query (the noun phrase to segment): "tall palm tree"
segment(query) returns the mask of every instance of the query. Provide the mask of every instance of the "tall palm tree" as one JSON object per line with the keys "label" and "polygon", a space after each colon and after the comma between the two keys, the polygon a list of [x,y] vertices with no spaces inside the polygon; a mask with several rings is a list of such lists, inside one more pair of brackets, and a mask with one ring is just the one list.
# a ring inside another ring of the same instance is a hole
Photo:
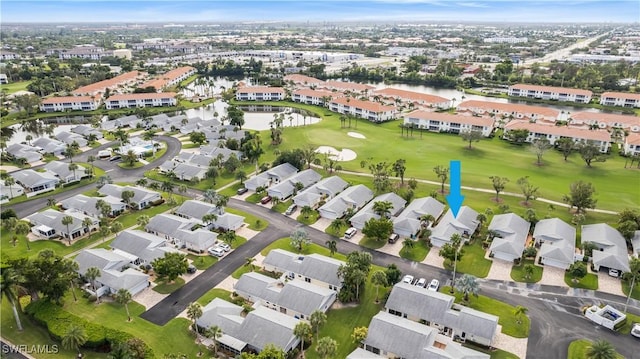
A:
{"label": "tall palm tree", "polygon": [[629,303],[631,295],[634,289],[636,284],[640,279],[640,258],[635,257],[635,258],[632,257],[629,262],[630,271],[623,274],[623,278],[627,283],[631,282],[630,284],[629,291],[625,305],[624,310],[625,314],[627,311],[628,303]]}
{"label": "tall palm tree", "polygon": [[88,231],[86,232],[90,232],[90,228],[93,224],[93,220],[91,218],[87,217],[85,217],[82,222],[82,226]]}
{"label": "tall palm tree", "polygon": [[11,305],[14,317],[18,330],[21,331],[23,330],[17,307],[19,304],[19,300],[18,291],[20,287],[21,278],[17,272],[13,268],[7,267],[1,270],[0,292],[4,298],[7,298]]}
{"label": "tall palm tree", "polygon": [[194,329],[199,336],[199,331],[196,322],[202,315],[203,314],[202,307],[196,302],[190,303],[187,309],[187,314],[188,318],[192,320]]}
{"label": "tall palm tree", "polygon": [[293,333],[296,337],[300,339],[300,353],[301,351],[303,358],[304,356],[304,343],[306,339],[310,337],[312,333],[312,329],[310,324],[304,321],[299,321],[295,326],[293,332]]}
{"label": "tall palm tree", "polygon": [[326,243],[327,248],[330,250],[330,256],[333,256],[337,251],[337,244],[336,240],[330,240],[326,241]]}
{"label": "tall palm tree", "polygon": [[115,300],[120,304],[124,305],[127,315],[129,323],[131,320],[131,316],[128,307],[128,303],[130,303],[132,299],[132,295],[126,288],[122,288],[117,291],[117,292],[115,296]]}
{"label": "tall palm tree", "polygon": [[393,207],[392,203],[388,201],[376,201],[373,205],[373,212],[381,217],[388,218],[389,215]]}
{"label": "tall palm tree", "polygon": [[251,270],[252,272],[254,269],[254,263],[256,259],[253,257],[246,257],[244,266],[249,267]]}
{"label": "tall palm tree", "polygon": [[320,328],[321,327],[326,323],[327,319],[327,315],[323,312],[320,310],[314,310],[316,311],[312,312],[309,318],[309,322],[313,330],[316,334],[316,340],[318,340],[318,335]]}
{"label": "tall palm tree", "polygon": [[14,178],[12,177],[7,177],[4,181],[4,185],[8,187],[10,192],[10,198],[13,198],[12,187],[15,183],[16,183]]}
{"label": "tall palm tree", "polygon": [[92,155],[91,155],[87,157],[87,162],[90,163],[91,167],[91,173],[93,173],[94,169],[94,164],[92,164],[96,161],[96,157]]}
{"label": "tall palm tree", "polygon": [[95,294],[98,301],[99,303],[99,298],[97,294],[96,289],[95,280],[102,275],[98,267],[89,267],[85,273],[85,277],[91,282],[92,288]]}
{"label": "tall palm tree", "polygon": [[517,306],[516,306],[514,310],[514,314],[517,319],[517,323],[520,324],[522,324],[522,316],[527,314],[528,310],[528,308],[519,305]]}
{"label": "tall palm tree", "polygon": [[325,359],[334,357],[337,350],[337,342],[333,339],[329,337],[324,337],[317,341],[316,351],[322,359]]}
{"label": "tall palm tree", "polygon": [[616,359],[618,355],[615,349],[612,344],[604,340],[597,340],[591,344],[587,349],[585,355],[586,359]]}
{"label": "tall palm tree", "polygon": [[66,226],[67,230],[67,235],[70,246],[71,244],[71,235],[69,226],[73,223],[73,217],[66,215],[61,220],[62,224]]}
{"label": "tall palm tree", "polygon": [[218,340],[223,334],[222,330],[219,326],[215,325],[206,329],[204,335],[209,338],[213,339],[213,353],[216,357]]}
{"label": "tall palm tree", "polygon": [[87,336],[85,332],[84,328],[81,327],[74,324],[72,324],[65,333],[62,338],[62,346],[67,349],[72,350],[79,351],[79,348],[87,342]]}
{"label": "tall palm tree", "polygon": [[463,293],[464,295],[464,300],[467,301],[469,300],[469,293],[477,297],[479,289],[479,284],[475,276],[467,274],[463,274],[461,277],[457,278],[454,285],[455,289]]}
{"label": "tall palm tree", "polygon": [[203,195],[205,201],[212,203],[215,201],[217,194],[215,190],[211,189],[207,189]]}
{"label": "tall palm tree", "polygon": [[68,165],[68,169],[73,172],[73,180],[71,181],[75,181],[76,179],[76,170],[78,169],[78,165],[75,163],[71,163]]}
{"label": "tall palm tree", "polygon": [[301,214],[303,215],[305,219],[308,219],[311,214],[313,213],[313,209],[309,206],[303,206],[301,210]]}
{"label": "tall palm tree", "polygon": [[170,198],[171,198],[174,191],[174,187],[175,187],[173,183],[169,181],[163,181],[161,185],[161,190],[168,193]]}

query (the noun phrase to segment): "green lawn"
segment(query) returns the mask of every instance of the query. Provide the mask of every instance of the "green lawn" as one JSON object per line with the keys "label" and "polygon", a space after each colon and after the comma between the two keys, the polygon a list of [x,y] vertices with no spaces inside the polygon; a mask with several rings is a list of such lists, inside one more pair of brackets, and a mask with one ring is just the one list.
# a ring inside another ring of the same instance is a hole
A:
{"label": "green lawn", "polygon": [[[633,292],[632,291],[631,298],[638,300],[640,300],[640,282],[636,281]],[[622,280],[622,288],[625,295],[628,295],[630,287],[630,283],[627,281]]]}
{"label": "green lawn", "polygon": [[[518,323],[515,315],[514,314],[515,307],[505,303],[483,295],[476,297],[470,294],[469,303],[464,303],[462,293],[456,292],[455,295],[456,299],[456,303],[461,303],[471,308],[487,313],[495,315],[499,317],[499,323],[502,327],[502,333],[518,338],[527,338],[529,334],[530,322],[528,316],[522,316],[522,323]],[[451,288],[447,286],[443,286],[440,290],[442,292],[448,294]]]}
{"label": "green lawn", "polygon": [[214,264],[219,260],[215,257],[210,255],[202,255],[188,254],[187,257],[188,259],[192,260],[192,264],[198,269],[201,270],[205,270]]}
{"label": "green lawn", "polygon": [[[586,339],[576,340],[571,342],[568,349],[567,359],[583,359],[587,358],[586,353],[592,342]],[[625,358],[621,355],[617,353],[617,358],[621,359]]]}
{"label": "green lawn", "polygon": [[170,283],[164,280],[162,281],[157,281],[158,285],[154,287],[153,286],[153,290],[161,294],[169,294],[173,292],[183,286],[185,283],[184,279],[183,279],[179,277],[174,282]]}
{"label": "green lawn", "polygon": [[523,359],[509,352],[499,349],[488,350],[486,347],[482,347],[477,345],[475,345],[471,342],[467,342],[461,345],[463,346],[483,353],[489,354],[491,359]]}
{"label": "green lawn", "polygon": [[6,90],[6,94],[9,95],[19,91],[26,91],[28,86],[31,82],[32,81],[19,81],[1,85],[0,87],[4,93]]}
{"label": "green lawn", "polygon": [[[542,275],[543,271],[543,267],[535,265],[535,260],[527,259],[528,260],[521,261],[520,265],[513,265],[511,272],[511,277],[514,281],[519,282],[531,283],[535,283],[541,280]],[[525,278],[525,273],[523,269],[526,264],[530,264],[534,265],[534,269],[533,273],[530,278]]]}
{"label": "green lawn", "polygon": [[[480,278],[485,278],[488,274],[493,261],[484,258],[485,251],[482,247],[481,241],[476,239],[471,244],[463,246],[464,252],[463,256],[458,262],[456,269],[457,272],[462,273],[470,274]],[[454,269],[449,262],[445,259],[445,268],[450,270]]]}
{"label": "green lawn", "polygon": [[239,182],[236,182],[224,189],[219,191],[218,193],[226,196],[231,197],[236,195],[238,189],[244,187],[244,185]]}
{"label": "green lawn", "polygon": [[335,237],[340,238],[344,235],[345,231],[350,227],[347,223],[341,225],[338,229],[335,229],[330,226],[329,226],[325,229],[325,233],[326,233]]}
{"label": "green lawn", "polygon": [[568,271],[564,276],[564,280],[567,285],[574,288],[588,289],[593,290],[598,290],[598,279],[597,274],[589,273],[584,277],[580,279],[576,282],[573,281],[573,277],[568,274]]}
{"label": "green lawn", "polygon": [[320,217],[319,213],[317,210],[313,210],[313,212],[307,216],[301,214],[295,219],[298,221],[302,223],[302,224],[309,225],[314,224]]}
{"label": "green lawn", "polygon": [[259,203],[260,201],[266,194],[263,194],[253,193],[251,194],[245,198],[245,201],[255,204]]}
{"label": "green lawn", "polygon": [[127,169],[134,169],[142,167],[146,165],[139,161],[137,161],[132,165],[131,166],[129,162],[122,161],[117,164],[120,168]]}
{"label": "green lawn", "polygon": [[633,323],[640,323],[640,316],[629,313],[626,313],[627,317],[626,324],[622,327],[620,328],[619,333],[626,335],[629,335],[632,327]]}
{"label": "green lawn", "polygon": [[[275,241],[261,251],[262,256],[266,256],[272,249],[281,249],[296,253],[297,253],[297,249],[291,246],[289,237],[285,237]],[[307,246],[303,248],[302,254],[308,254],[315,253],[326,256],[331,256],[328,248],[312,243]],[[340,253],[335,253],[332,257],[341,260],[346,260],[346,256]]]}
{"label": "green lawn", "polygon": [[197,300],[197,301],[201,306],[205,306],[215,298],[219,298],[223,299],[227,301],[231,301],[231,292],[222,289],[216,288],[214,288],[210,290]]}
{"label": "green lawn", "polygon": [[416,240],[414,246],[414,247],[410,249],[403,245],[403,247],[399,253],[400,257],[416,262],[421,262],[425,259],[429,252],[430,248],[425,240]]}
{"label": "green lawn", "polygon": [[387,245],[387,239],[379,240],[374,239],[367,236],[365,236],[360,240],[359,245],[370,249],[377,249],[382,248],[386,243]]}
{"label": "green lawn", "polygon": [[[432,170],[436,165],[447,165],[451,159],[460,159],[462,163],[462,185],[491,189],[489,176],[496,175],[504,176],[510,179],[504,191],[519,193],[516,180],[526,174],[530,177],[530,182],[541,189],[539,196],[558,201],[567,193],[572,182],[582,179],[593,183],[597,191],[598,208],[617,210],[640,207],[640,192],[636,184],[640,181],[640,171],[624,168],[625,159],[613,153],[606,162],[594,164],[592,168],[587,167],[577,154],[572,154],[566,162],[558,151],[548,151],[543,158],[543,166],[535,165],[536,157],[527,146],[514,146],[498,138],[485,139],[473,145],[473,149],[469,150],[457,135],[424,132],[421,139],[419,133],[414,133],[413,137],[402,137],[398,121],[376,124],[360,120],[357,128],[342,128],[338,116],[325,109],[307,105],[274,102],[269,104],[298,107],[320,114],[323,120],[316,124],[286,129],[283,134],[283,142],[278,148],[282,150],[301,148],[308,144],[315,146],[330,145],[338,149],[347,148],[354,150],[358,155],[357,159],[340,163],[345,170],[363,172],[359,162],[366,158],[372,158],[374,162],[383,161],[392,162],[400,158],[406,159],[406,169],[405,178],[417,178],[438,181]],[[351,130],[365,135],[366,140],[355,140],[347,135]],[[380,146],[392,140],[394,146]],[[609,181],[614,176],[617,181]]]}
{"label": "green lawn", "polygon": [[269,223],[264,219],[236,209],[227,207],[225,211],[230,213],[242,216],[246,219],[244,222],[248,224],[248,228],[256,231],[260,231],[266,228]]}
{"label": "green lawn", "polygon": [[272,207],[272,210],[276,211],[280,213],[284,213],[292,203],[292,199],[291,199],[284,201],[280,202]]}

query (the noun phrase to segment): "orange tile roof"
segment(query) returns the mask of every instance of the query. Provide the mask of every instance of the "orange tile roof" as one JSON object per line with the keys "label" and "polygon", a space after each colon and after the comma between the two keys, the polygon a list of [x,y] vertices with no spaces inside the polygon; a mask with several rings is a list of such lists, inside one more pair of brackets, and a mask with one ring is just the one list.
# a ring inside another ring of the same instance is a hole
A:
{"label": "orange tile roof", "polygon": [[305,84],[303,83],[311,84],[317,83],[321,83],[325,82],[319,79],[304,75],[298,74],[289,74],[291,75],[286,75],[284,78],[285,81],[293,81],[294,83],[298,83]]}
{"label": "orange tile roof", "polygon": [[625,139],[625,144],[632,145],[640,145],[640,133],[630,133]]}
{"label": "orange tile roof", "polygon": [[574,112],[570,117],[575,120],[584,121],[592,121],[612,123],[618,123],[627,124],[630,126],[640,126],[640,117],[629,115],[611,114],[607,113],[591,112]]}
{"label": "orange tile roof", "polygon": [[394,88],[385,88],[383,89],[377,90],[373,93],[388,97],[397,97],[414,101],[423,101],[427,103],[434,104],[438,104],[446,102],[450,102],[450,100],[439,96],[416,92],[403,90]]}
{"label": "orange tile roof", "polygon": [[238,89],[237,92],[240,93],[285,93],[285,92],[284,88],[280,87],[255,86],[252,86],[248,87],[243,87]]}
{"label": "orange tile roof", "polygon": [[517,120],[515,121],[511,121],[505,125],[505,130],[522,129],[526,129],[533,133],[539,133],[582,139],[604,141],[608,142],[611,140],[611,136],[609,132],[605,130],[591,130],[564,126],[546,125]]}
{"label": "orange tile roof", "polygon": [[460,115],[436,112],[432,112],[421,110],[416,110],[404,115],[404,118],[415,118],[427,120],[433,120],[443,122],[452,123],[459,123],[479,126],[488,127],[492,127],[496,121],[494,119],[485,117],[469,116]]}
{"label": "orange tile roof", "polygon": [[349,99],[342,97],[332,99],[331,103],[341,104],[344,106],[348,106],[365,110],[372,112],[377,113],[393,111],[397,110],[395,106],[389,106],[374,102],[355,99]]}
{"label": "orange tile roof", "polygon": [[579,95],[592,96],[592,91],[580,89],[559,87],[547,86],[534,85],[526,84],[516,84],[509,87],[514,89],[539,91],[543,92],[546,91],[554,93],[563,93]]}
{"label": "orange tile roof", "polygon": [[613,92],[605,92],[599,97],[603,98],[607,97],[616,98],[629,99],[640,100],[640,94],[636,93]]}
{"label": "orange tile roof", "polygon": [[551,108],[518,104],[490,102],[486,101],[469,100],[463,102],[458,105],[458,109],[466,109],[479,108],[484,110],[487,112],[491,110],[498,110],[502,112],[506,112],[511,113],[511,112],[520,113],[525,115],[530,114],[536,114],[545,116],[556,117],[559,115],[559,111],[555,110]]}
{"label": "orange tile roof", "polygon": [[164,93],[141,93],[119,94],[113,95],[106,100],[108,101],[134,100],[152,99],[175,98],[177,93],[170,92]]}
{"label": "orange tile roof", "polygon": [[360,91],[371,90],[375,88],[374,86],[357,83],[351,82],[347,82],[331,80],[324,82],[325,86],[332,88],[335,88],[345,90],[351,90]]}
{"label": "orange tile roof", "polygon": [[95,102],[99,101],[100,96],[95,96],[92,100],[91,96],[66,96],[62,97],[56,97],[44,98],[41,103],[44,104],[49,104],[68,103],[91,102]]}
{"label": "orange tile roof", "polygon": [[97,92],[101,92],[108,88],[114,87],[134,80],[142,74],[138,71],[131,71],[112,78],[94,83],[86,86],[81,87],[73,91],[74,94],[83,94]]}
{"label": "orange tile roof", "polygon": [[300,90],[295,90],[293,93],[294,95],[298,95],[310,97],[315,97],[320,98],[324,96],[335,97],[339,94],[328,91],[319,90],[305,89],[298,89]]}
{"label": "orange tile roof", "polygon": [[195,68],[188,66],[183,66],[185,67],[180,67],[169,71],[139,86],[140,88],[153,87],[160,90],[166,86],[169,82],[174,80],[179,77],[191,71],[195,71]]}

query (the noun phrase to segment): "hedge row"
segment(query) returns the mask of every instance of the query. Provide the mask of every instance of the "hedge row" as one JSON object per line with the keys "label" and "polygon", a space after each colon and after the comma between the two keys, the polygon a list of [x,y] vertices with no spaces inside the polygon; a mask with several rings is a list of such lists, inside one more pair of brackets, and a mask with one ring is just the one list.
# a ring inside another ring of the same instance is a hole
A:
{"label": "hedge row", "polygon": [[[56,340],[61,341],[70,326],[74,325],[83,328],[87,337],[87,341],[82,347],[95,349],[107,346],[112,346],[136,338],[132,335],[122,331],[109,328],[88,321],[64,310],[59,306],[47,300],[40,300],[31,303],[25,308],[25,312],[29,315],[39,324],[45,327],[52,338]],[[146,350],[145,358],[155,358],[153,351],[145,342]]]}

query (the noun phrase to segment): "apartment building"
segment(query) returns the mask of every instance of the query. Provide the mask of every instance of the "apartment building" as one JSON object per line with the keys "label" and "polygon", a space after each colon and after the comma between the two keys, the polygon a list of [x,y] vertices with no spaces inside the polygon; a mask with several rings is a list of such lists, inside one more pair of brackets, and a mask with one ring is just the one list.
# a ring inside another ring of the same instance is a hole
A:
{"label": "apartment building", "polygon": [[600,152],[605,153],[609,151],[611,144],[611,134],[605,130],[592,130],[562,126],[558,126],[539,124],[526,121],[512,121],[505,126],[505,135],[510,131],[518,129],[525,129],[530,132],[525,142],[532,142],[538,139],[546,138],[553,146],[557,140],[564,138],[570,138],[577,142],[588,142],[600,147]]}
{"label": "apartment building", "polygon": [[458,133],[466,131],[481,131],[484,137],[488,137],[493,132],[495,121],[493,118],[450,114],[446,113],[432,112],[421,110],[417,110],[404,115],[404,124],[413,126],[419,128],[426,129],[433,132],[439,132]]}
{"label": "apartment building", "polygon": [[333,90],[345,92],[350,91],[348,92],[361,93],[365,94],[374,90],[375,88],[374,86],[357,83],[331,80],[325,82],[322,86],[329,90]]}
{"label": "apartment building", "polygon": [[170,92],[165,93],[144,93],[122,94],[114,95],[105,100],[106,109],[132,108],[143,107],[163,107],[176,106],[177,102],[176,97],[176,93]]}
{"label": "apartment building", "polygon": [[625,155],[634,155],[632,156],[640,155],[640,133],[633,133],[627,136],[626,136],[623,147]]}
{"label": "apartment building", "polygon": [[395,117],[397,110],[395,106],[389,106],[369,101],[365,101],[356,99],[352,99],[341,97],[341,98],[333,98],[329,104],[329,108],[331,111],[366,119],[373,122],[381,122],[391,120]]}
{"label": "apartment building", "polygon": [[338,94],[329,91],[306,89],[300,89],[293,92],[292,97],[292,101],[296,102],[319,106],[325,106],[325,101],[329,101]]}
{"label": "apartment building", "polygon": [[43,99],[40,105],[40,111],[45,112],[77,111],[89,111],[96,110],[100,104],[100,96],[65,96],[63,97],[52,97]]}
{"label": "apartment building", "polygon": [[139,88],[145,88],[152,87],[156,89],[156,91],[160,92],[164,89],[178,84],[182,81],[188,78],[197,72],[195,68],[188,66],[183,66],[185,67],[180,67],[167,72],[147,82],[140,85]]}
{"label": "apartment building", "polygon": [[485,101],[470,100],[460,103],[457,107],[458,112],[469,112],[473,114],[484,116],[497,116],[506,120],[517,119],[523,119],[536,121],[538,120],[554,122],[559,118],[560,112],[554,109],[545,107],[518,104],[489,102]]}
{"label": "apartment building", "polygon": [[304,75],[298,74],[292,74],[284,76],[283,80],[286,82],[292,82],[296,85],[300,86],[313,87],[324,85],[324,81],[319,79]]}
{"label": "apartment building", "polygon": [[243,87],[239,88],[236,92],[236,100],[243,101],[278,101],[283,100],[286,96],[286,92],[284,88],[278,87],[253,86],[249,87]]}
{"label": "apartment building", "polygon": [[124,86],[133,84],[142,78],[143,74],[138,71],[129,71],[131,72],[124,73],[109,79],[101,81],[85,86],[81,87],[77,89],[72,92],[73,95],[95,95],[99,93],[104,93],[107,88],[114,90],[120,86]]}
{"label": "apartment building", "polygon": [[451,108],[451,100],[438,96],[393,88],[384,88],[384,89],[373,91],[373,98],[379,97],[380,98],[393,101],[399,100],[405,103],[412,103],[420,107],[425,107],[443,109]]}
{"label": "apartment building", "polygon": [[629,115],[624,115],[596,112],[575,112],[569,117],[571,118],[570,125],[574,126],[577,125],[583,125],[591,128],[596,127],[600,129],[608,129],[619,128],[633,132],[640,132],[640,117]]}
{"label": "apartment building", "polygon": [[579,89],[558,87],[523,84],[516,84],[509,87],[508,92],[508,96],[523,97],[548,100],[554,100],[564,102],[589,103],[593,94],[591,91]]}
{"label": "apartment building", "polygon": [[600,97],[600,104],[607,106],[615,106],[635,108],[640,108],[640,94],[629,93],[615,92],[604,92]]}

